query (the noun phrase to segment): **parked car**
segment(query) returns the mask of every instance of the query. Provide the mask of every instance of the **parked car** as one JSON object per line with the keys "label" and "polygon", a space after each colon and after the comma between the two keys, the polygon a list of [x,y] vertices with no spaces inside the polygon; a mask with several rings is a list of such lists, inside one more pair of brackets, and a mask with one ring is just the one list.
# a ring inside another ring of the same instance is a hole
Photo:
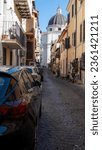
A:
{"label": "parked car", "polygon": [[42,82],[41,81],[41,75],[40,75],[38,67],[34,66],[25,66],[32,75],[33,79],[36,81]]}
{"label": "parked car", "polygon": [[43,72],[43,68],[42,67],[38,67],[38,73],[41,77],[41,81],[45,80],[44,79]]}
{"label": "parked car", "polygon": [[[1,146],[3,140],[7,138],[9,141],[12,136],[18,137],[17,140],[24,142],[24,146],[29,147],[28,150],[34,150],[34,144],[35,146],[34,140],[31,139],[36,137],[36,128],[38,124],[39,117],[41,116],[41,91],[38,82],[34,81],[31,75],[26,68],[16,67],[14,68],[12,68],[5,71],[7,72],[1,71],[0,72],[0,143]],[[27,139],[27,143],[26,141]]]}

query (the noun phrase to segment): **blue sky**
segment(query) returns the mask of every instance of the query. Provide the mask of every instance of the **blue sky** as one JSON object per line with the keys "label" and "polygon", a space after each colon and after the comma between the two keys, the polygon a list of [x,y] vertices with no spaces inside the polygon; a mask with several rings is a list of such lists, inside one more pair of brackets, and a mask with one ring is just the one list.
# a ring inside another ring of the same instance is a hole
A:
{"label": "blue sky", "polygon": [[59,5],[61,7],[63,15],[67,17],[67,12],[66,8],[69,0],[35,0],[36,8],[39,12],[39,18],[40,28],[43,32],[46,31],[46,28],[48,24],[49,19],[54,15],[56,14],[56,11]]}

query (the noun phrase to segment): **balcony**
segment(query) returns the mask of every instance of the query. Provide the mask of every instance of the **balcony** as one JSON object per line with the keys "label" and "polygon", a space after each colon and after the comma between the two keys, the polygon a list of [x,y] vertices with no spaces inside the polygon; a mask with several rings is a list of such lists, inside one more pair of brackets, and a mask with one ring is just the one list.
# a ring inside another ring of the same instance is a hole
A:
{"label": "balcony", "polygon": [[24,33],[22,28],[19,26],[17,22],[9,21],[4,21],[3,23],[2,34],[2,38],[1,40],[3,45],[8,47],[12,49],[24,49],[25,51],[26,47],[26,37]]}
{"label": "balcony", "polygon": [[22,18],[27,18],[25,19],[30,18],[31,18],[32,12],[32,0],[14,0],[15,5],[17,8],[17,9],[19,12]]}

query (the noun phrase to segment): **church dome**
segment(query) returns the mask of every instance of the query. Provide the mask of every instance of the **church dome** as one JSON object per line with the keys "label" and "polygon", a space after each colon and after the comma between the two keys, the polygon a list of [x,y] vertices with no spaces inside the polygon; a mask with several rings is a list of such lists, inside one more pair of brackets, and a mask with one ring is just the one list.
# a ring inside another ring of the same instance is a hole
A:
{"label": "church dome", "polygon": [[53,25],[65,25],[66,21],[66,19],[62,14],[61,8],[59,7],[58,6],[56,15],[52,16],[49,21],[48,24],[48,26]]}

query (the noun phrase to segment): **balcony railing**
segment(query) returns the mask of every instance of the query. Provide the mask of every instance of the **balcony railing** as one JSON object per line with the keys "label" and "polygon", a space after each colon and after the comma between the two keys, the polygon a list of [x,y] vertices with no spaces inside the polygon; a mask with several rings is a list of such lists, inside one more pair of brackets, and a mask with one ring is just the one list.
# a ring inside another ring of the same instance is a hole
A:
{"label": "balcony railing", "polygon": [[31,18],[32,12],[32,0],[14,0],[14,2],[22,18]]}
{"label": "balcony railing", "polygon": [[3,22],[2,35],[2,40],[14,40],[14,39],[20,44],[24,47],[26,47],[26,37],[23,30],[18,24],[17,22],[9,21],[5,21]]}

